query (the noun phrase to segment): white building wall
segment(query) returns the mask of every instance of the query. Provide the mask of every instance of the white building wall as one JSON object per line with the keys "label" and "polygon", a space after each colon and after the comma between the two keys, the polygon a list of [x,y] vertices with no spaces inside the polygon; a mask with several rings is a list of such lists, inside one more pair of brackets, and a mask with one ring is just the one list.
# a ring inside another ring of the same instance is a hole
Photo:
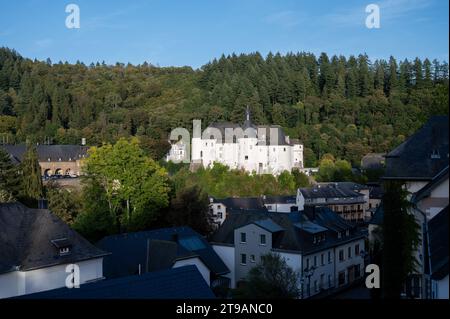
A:
{"label": "white building wall", "polygon": [[[364,260],[361,255],[355,256],[355,245],[359,243],[359,248],[360,252],[365,250],[366,252],[364,239],[359,240],[355,241],[342,245],[336,247],[335,250],[336,269],[335,276],[335,286],[339,287],[338,283],[339,273],[345,270],[345,284],[348,284],[348,272],[347,270],[349,266],[360,264],[360,276],[364,275]],[[339,253],[340,249],[344,251],[344,260],[342,261],[339,260]],[[351,256],[349,259],[348,252],[348,247],[351,247]]]}
{"label": "white building wall", "polygon": [[235,271],[235,248],[232,246],[227,246],[215,244],[213,244],[212,247],[228,268],[230,271],[230,273],[223,276],[229,278],[231,282],[230,285],[232,289],[236,288]]}
{"label": "white building wall", "polygon": [[291,208],[297,205],[293,204],[285,204],[275,203],[271,203],[269,204],[265,204],[265,206],[268,210],[270,212],[289,213],[291,212]]}
{"label": "white building wall", "polygon": [[191,151],[191,155],[192,161],[193,161],[197,162],[201,160],[201,154],[202,148],[201,144],[202,142],[201,138],[192,138]]}
{"label": "white building wall", "polygon": [[261,173],[278,175],[284,171],[291,171],[293,167],[303,168],[303,145],[257,145],[258,141],[257,138],[249,137],[245,138],[238,138],[236,143],[219,143],[214,139],[208,139],[192,138],[192,161],[197,162],[201,161],[204,167],[211,167],[216,161],[228,166],[232,169],[243,169],[250,173],[255,172],[259,174]]}
{"label": "white building wall", "polygon": [[[310,267],[314,267],[314,272],[310,278],[304,278],[304,297],[313,296],[321,292],[320,288],[324,289],[324,290],[335,287],[334,261],[335,263],[334,252],[332,248],[315,253],[303,256],[303,265],[306,269],[308,262]],[[309,282],[310,286],[310,293],[308,296],[308,291],[307,286]],[[316,281],[317,286],[313,285]],[[317,261],[314,264],[314,258]],[[322,255],[323,257],[323,264],[322,261]]]}
{"label": "white building wall", "polygon": [[198,258],[196,257],[194,258],[190,258],[176,261],[172,268],[177,268],[189,265],[193,265],[196,266],[206,283],[207,283],[209,287],[211,283],[210,272],[209,268]]}
{"label": "white building wall", "polygon": [[221,203],[210,203],[210,205],[209,206],[212,211],[213,217],[213,223],[219,226],[225,221],[226,217],[226,206]]}
{"label": "white building wall", "polygon": [[449,275],[438,281],[432,281],[433,293],[433,299],[449,299]]}
{"label": "white building wall", "polygon": [[[16,271],[0,275],[0,298],[4,298],[39,292],[63,287],[67,286],[65,282],[68,275],[66,272],[66,268],[67,264],[60,265],[33,270],[23,272],[21,271]],[[103,258],[94,259],[75,263],[80,267],[80,284],[103,278]]]}

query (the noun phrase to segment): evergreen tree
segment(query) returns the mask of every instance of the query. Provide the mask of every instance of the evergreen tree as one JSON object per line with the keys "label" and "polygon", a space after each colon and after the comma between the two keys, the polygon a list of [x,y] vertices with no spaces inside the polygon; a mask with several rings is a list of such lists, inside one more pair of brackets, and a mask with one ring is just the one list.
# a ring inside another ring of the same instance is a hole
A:
{"label": "evergreen tree", "polygon": [[41,174],[41,168],[39,164],[38,155],[37,150],[35,145],[28,144],[27,149],[24,155],[21,163],[22,179],[23,186],[22,191],[22,197],[25,202],[31,206],[36,206],[37,201],[42,198],[43,194],[43,186]]}
{"label": "evergreen tree", "polygon": [[415,257],[415,253],[420,240],[419,227],[416,222],[415,217],[410,211],[410,203],[407,199],[407,193],[402,183],[397,181],[385,181],[384,186],[383,204],[384,216],[382,227],[383,249],[382,257],[383,261],[382,268],[382,284],[384,297],[390,299],[399,299],[403,285],[406,281],[409,274],[414,271],[417,264]]}
{"label": "evergreen tree", "polygon": [[12,163],[9,154],[0,146],[0,189],[4,192],[9,194],[12,198],[16,198],[19,194],[21,188],[19,172],[19,168]]}

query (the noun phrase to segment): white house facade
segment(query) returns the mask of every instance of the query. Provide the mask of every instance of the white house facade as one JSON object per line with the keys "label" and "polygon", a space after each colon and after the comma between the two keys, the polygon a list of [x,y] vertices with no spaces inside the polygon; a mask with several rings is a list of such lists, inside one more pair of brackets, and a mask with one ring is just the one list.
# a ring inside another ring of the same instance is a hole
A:
{"label": "white house facade", "polygon": [[[327,225],[333,218],[334,213],[325,208],[317,208],[316,213],[304,212],[282,213],[269,213],[265,211],[258,212],[246,210],[231,213],[222,225],[210,239],[214,249],[230,270],[229,276],[232,288],[238,287],[240,283],[245,281],[250,270],[261,262],[261,257],[270,253],[279,254],[291,268],[299,274],[298,286],[301,293],[300,299],[328,293],[337,288],[343,288],[362,278],[364,273],[364,263],[363,252],[365,248],[364,236],[343,220],[338,224],[334,224],[332,229],[315,223],[321,220],[327,220]],[[317,221],[313,218],[320,215]]]}
{"label": "white house facade", "polygon": [[99,249],[75,232],[59,218],[47,210],[39,209],[31,209],[19,203],[8,203],[0,205],[0,232],[1,236],[0,245],[0,298],[6,298],[13,297],[66,287],[68,282],[77,285],[104,279],[103,274],[103,257],[109,254]]}

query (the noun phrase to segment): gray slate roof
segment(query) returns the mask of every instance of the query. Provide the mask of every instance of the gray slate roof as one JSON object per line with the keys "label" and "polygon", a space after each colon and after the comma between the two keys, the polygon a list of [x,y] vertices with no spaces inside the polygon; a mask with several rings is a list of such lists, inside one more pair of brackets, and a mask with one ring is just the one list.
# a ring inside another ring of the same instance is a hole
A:
{"label": "gray slate roof", "polygon": [[428,223],[429,230],[431,257],[432,278],[436,280],[442,279],[449,274],[449,207],[447,206],[432,219]]}
{"label": "gray slate roof", "polygon": [[[225,143],[226,139],[226,129],[229,128],[234,130],[240,128],[244,131],[244,136],[247,132],[249,137],[256,137],[259,131],[264,135],[264,139],[263,136],[258,136],[258,144],[263,145],[291,145],[294,143],[287,144],[286,137],[284,132],[281,126],[277,125],[259,125],[257,126],[245,124],[242,126],[238,124],[227,122],[211,123],[206,130],[210,128],[218,129],[221,133],[222,140],[218,142]],[[273,141],[271,141],[270,137],[272,133],[270,132],[274,132],[272,137],[277,138]],[[230,140],[229,142],[233,142],[233,140]],[[260,141],[266,141],[264,142],[260,143]],[[230,136],[230,139],[234,138]],[[292,142],[298,142],[297,140]],[[239,138],[239,136],[236,137]]]}
{"label": "gray slate roof", "polygon": [[213,293],[195,266],[191,265],[182,267],[138,275],[106,280],[85,284],[76,289],[62,288],[39,293],[22,296],[18,299],[211,299],[215,298]]}
{"label": "gray slate roof", "polygon": [[[87,156],[87,152],[90,147],[78,145],[36,145],[39,161],[44,162],[48,161],[50,159],[51,162],[56,162],[60,161],[66,162],[71,161],[75,161],[82,158]],[[0,146],[10,154],[12,158],[14,163],[20,163],[26,150],[26,145],[22,144],[20,145],[4,145]]]}
{"label": "gray slate roof", "polygon": [[[287,251],[295,251],[300,253],[307,254],[322,250],[331,247],[359,238],[364,238],[352,224],[344,220],[335,213],[326,207],[314,207],[307,211],[282,214],[263,211],[252,211],[244,210],[232,211],[222,225],[210,238],[211,243],[227,245],[234,245],[234,230],[250,224],[256,224],[269,219],[281,229],[273,235],[273,248],[278,250]],[[313,235],[323,231],[326,235],[326,240],[318,244],[313,244]],[[350,230],[350,236],[338,239],[337,232],[344,232]]]}
{"label": "gray slate roof", "polygon": [[257,209],[266,210],[263,199],[260,197],[228,197],[230,198],[226,198],[220,199],[212,198],[213,202],[216,203],[221,203],[227,207],[227,209]]}
{"label": "gray slate roof", "polygon": [[[31,209],[19,203],[9,203],[5,204],[0,204],[0,273],[18,270],[24,271],[61,264],[72,263],[90,259],[97,258],[107,255],[107,253],[97,248],[73,230],[59,218],[48,210],[36,209]],[[51,241],[59,239],[65,238],[71,245],[71,254],[64,256],[59,256],[59,251],[56,245]]]}
{"label": "gray slate roof", "polygon": [[230,271],[209,244],[204,238],[189,227],[175,227],[154,230],[108,236],[98,242],[97,246],[106,251],[112,254],[104,259],[104,275],[109,278],[138,274],[139,264],[141,265],[141,271],[146,272],[148,263],[148,271],[160,270],[170,268],[178,260],[193,257],[199,257],[206,266],[213,272],[217,274],[224,274]]}
{"label": "gray slate roof", "polygon": [[392,151],[386,157],[386,167],[384,179],[430,180],[445,168],[449,162],[449,132],[448,116],[434,116],[418,131]]}
{"label": "gray slate roof", "polygon": [[362,196],[362,194],[355,191],[350,186],[346,184],[340,187],[338,182],[325,185],[320,185],[309,188],[300,188],[302,195],[306,198],[312,199],[317,198],[340,198],[338,199],[347,198],[357,198]]}
{"label": "gray slate roof", "polygon": [[296,197],[295,195],[291,195],[281,196],[283,195],[277,196],[272,196],[268,195],[263,198],[263,202],[266,204],[296,204]]}
{"label": "gray slate roof", "polygon": [[374,214],[369,222],[369,224],[382,226],[384,218],[384,213],[383,204],[380,204],[377,208]]}

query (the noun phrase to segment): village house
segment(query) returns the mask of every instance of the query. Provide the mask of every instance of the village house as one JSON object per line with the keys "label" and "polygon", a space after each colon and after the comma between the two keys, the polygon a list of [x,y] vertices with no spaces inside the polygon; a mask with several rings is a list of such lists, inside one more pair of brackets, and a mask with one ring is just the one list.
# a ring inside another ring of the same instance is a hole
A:
{"label": "village house", "polygon": [[79,267],[80,285],[103,279],[103,259],[108,253],[94,246],[69,227],[59,218],[47,210],[37,209],[31,209],[19,203],[0,204],[0,298],[5,298],[18,296],[65,287],[68,275],[67,266],[75,264]]}
{"label": "village house", "polygon": [[[420,227],[421,239],[415,255],[418,264],[417,271],[411,275],[403,290],[406,297],[413,298],[427,299],[432,297],[432,270],[433,266],[431,262],[433,258],[429,243],[431,234],[430,224],[436,216],[448,206],[449,202],[448,159],[449,161],[448,116],[434,116],[419,130],[392,151],[386,155],[386,169],[383,177],[384,181],[399,181],[403,183],[405,188],[409,192],[408,198],[411,203],[410,211],[415,217],[417,222]],[[372,242],[377,239],[378,226],[383,225],[384,211],[381,203],[370,222],[369,229],[369,237]],[[443,232],[435,232],[434,239],[435,244],[437,242],[436,233],[440,234]],[[448,289],[448,277],[447,279],[447,291]]]}
{"label": "village house", "polygon": [[214,249],[232,272],[227,275],[230,279],[232,288],[239,286],[241,282],[245,282],[248,272],[261,260],[261,256],[271,252],[279,254],[293,270],[300,272],[301,280],[298,284],[304,299],[347,287],[362,277],[364,270],[364,237],[355,226],[341,218],[326,207],[308,207],[299,212],[285,213],[271,213],[266,211],[246,210],[231,211],[228,217],[216,232],[211,236],[210,241]]}

